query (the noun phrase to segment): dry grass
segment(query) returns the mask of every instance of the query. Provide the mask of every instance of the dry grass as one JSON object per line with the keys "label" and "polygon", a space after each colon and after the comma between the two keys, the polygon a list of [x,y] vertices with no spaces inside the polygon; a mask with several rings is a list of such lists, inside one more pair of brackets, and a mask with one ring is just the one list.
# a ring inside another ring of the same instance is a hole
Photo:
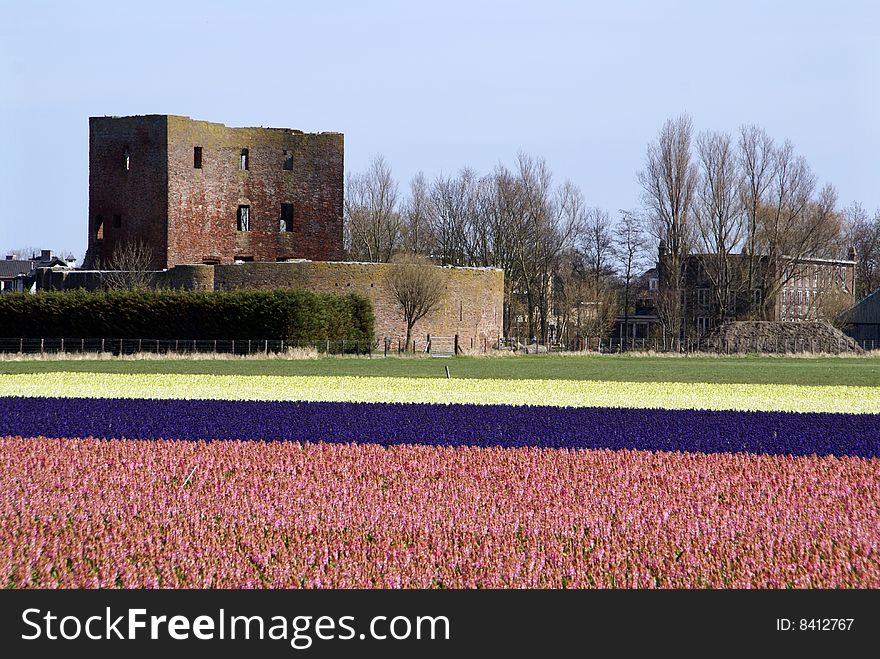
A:
{"label": "dry grass", "polygon": [[[208,352],[144,352],[119,356],[109,352],[88,352],[0,353],[0,362],[104,361],[265,361],[312,360],[327,359],[340,360],[365,359],[365,355],[327,355],[314,348],[289,348],[283,352],[261,352],[248,355]],[[684,353],[645,351],[628,351],[624,353],[587,351],[557,352],[527,355],[523,353],[506,350],[491,350],[487,353],[466,354],[467,358],[476,358],[480,360],[539,360],[546,358],[600,359],[604,360],[625,359],[649,359],[660,358],[672,360],[707,359],[734,360],[763,358],[770,360],[783,358],[812,359],[822,358],[871,359],[880,359],[880,349],[861,353],[734,353],[700,352]],[[398,360],[417,360],[432,359],[431,355],[420,352],[403,354],[389,353],[389,357]],[[383,359],[382,351],[378,350],[371,355],[371,359]]]}
{"label": "dry grass", "polygon": [[253,361],[276,360],[307,360],[318,359],[323,356],[314,348],[289,348],[283,352],[255,353],[247,355],[242,355],[227,353],[203,352],[164,352],[160,353],[144,352],[125,355],[118,355],[108,352],[62,353],[58,352],[32,353],[0,353],[0,361],[14,362],[25,361],[92,361],[96,360],[121,361],[213,360],[222,361]]}

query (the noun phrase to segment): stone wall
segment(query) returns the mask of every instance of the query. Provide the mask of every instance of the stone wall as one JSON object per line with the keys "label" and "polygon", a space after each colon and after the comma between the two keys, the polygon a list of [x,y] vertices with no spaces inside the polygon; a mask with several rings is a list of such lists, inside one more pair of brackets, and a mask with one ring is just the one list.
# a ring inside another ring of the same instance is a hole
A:
{"label": "stone wall", "polygon": [[[337,294],[359,293],[371,300],[375,315],[375,335],[381,347],[384,338],[389,337],[396,349],[398,339],[405,338],[406,326],[399,305],[388,287],[387,279],[391,264],[297,261],[284,263],[244,263],[232,265],[183,265],[152,273],[154,287],[193,290],[217,290],[295,288]],[[480,353],[495,346],[502,332],[503,312],[504,274],[502,270],[489,268],[460,268],[424,266],[438,268],[445,280],[444,295],[438,307],[415,325],[413,332],[419,348],[424,348],[426,336],[452,337],[458,335],[460,348],[466,353]],[[99,290],[103,285],[106,272],[41,268],[36,271],[37,290],[69,290],[76,289]]]}
{"label": "stone wall", "polygon": [[[406,329],[402,313],[386,282],[390,264],[303,261],[291,263],[249,263],[214,267],[214,286],[216,290],[292,287],[322,292],[345,294],[353,292],[362,294],[373,303],[376,320],[376,336],[381,342],[384,337],[390,337],[394,343],[405,335]],[[427,334],[435,336],[459,336],[460,345],[465,352],[479,352],[495,344],[502,331],[503,309],[503,271],[496,269],[472,268],[441,268],[446,281],[444,296],[438,308],[416,324],[414,333],[422,345]]]}

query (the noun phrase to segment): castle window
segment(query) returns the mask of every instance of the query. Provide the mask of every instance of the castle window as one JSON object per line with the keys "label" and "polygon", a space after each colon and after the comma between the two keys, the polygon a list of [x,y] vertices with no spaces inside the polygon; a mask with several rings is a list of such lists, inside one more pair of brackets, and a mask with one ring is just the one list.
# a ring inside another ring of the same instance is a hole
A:
{"label": "castle window", "polygon": [[117,214],[116,213],[113,217],[113,227],[116,228],[121,228],[122,224],[122,219],[121,215]]}
{"label": "castle window", "polygon": [[293,203],[281,203],[280,232],[291,232],[293,223]]}
{"label": "castle window", "polygon": [[237,213],[237,231],[250,231],[249,222],[249,213],[250,207],[247,205],[239,205]]}
{"label": "castle window", "polygon": [[202,146],[195,146],[193,154],[193,163],[194,169],[202,169]]}
{"label": "castle window", "polygon": [[103,241],[103,216],[99,214],[96,216],[95,227],[95,237],[97,241]]}
{"label": "castle window", "polygon": [[233,258],[235,264],[245,263],[249,263],[254,261],[254,256],[237,256]]}
{"label": "castle window", "polygon": [[649,278],[649,291],[653,291],[657,290],[658,286],[658,278]]}
{"label": "castle window", "polygon": [[129,147],[125,145],[124,152],[124,166],[126,171],[130,170],[130,154]]}
{"label": "castle window", "polygon": [[707,306],[709,302],[709,290],[706,288],[701,288],[697,290],[697,304],[701,306]]}
{"label": "castle window", "polygon": [[293,169],[293,155],[291,151],[285,149],[284,153],[283,170],[292,171]]}
{"label": "castle window", "polygon": [[240,155],[240,170],[249,170],[249,150],[246,148],[242,148]]}

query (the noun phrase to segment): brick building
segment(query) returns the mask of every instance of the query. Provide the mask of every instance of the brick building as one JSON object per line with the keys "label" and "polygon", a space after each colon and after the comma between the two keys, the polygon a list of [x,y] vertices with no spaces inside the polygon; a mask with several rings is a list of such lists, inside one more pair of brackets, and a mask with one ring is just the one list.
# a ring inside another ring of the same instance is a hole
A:
{"label": "brick building", "polygon": [[[855,261],[852,252],[849,259],[830,259],[806,257],[797,260],[784,257],[780,260],[779,272],[774,273],[765,256],[757,259],[757,278],[759,282],[768,277],[775,277],[775,281],[764,288],[776,293],[763,305],[767,311],[766,321],[811,321],[829,318],[831,308],[829,297],[838,296],[850,304],[854,303],[854,279]],[[699,336],[705,335],[712,329],[718,316],[713,295],[712,283],[703,265],[706,255],[693,254],[684,259],[684,287],[683,291],[685,334]],[[745,286],[746,256],[736,254],[731,260],[736,275],[732,283],[728,305],[728,319],[739,320],[750,318],[755,307],[761,304],[761,287],[748,291]]]}
{"label": "brick building", "polygon": [[335,260],[343,258],[342,229],[344,144],[342,133],[304,133],[297,130],[273,128],[235,128],[173,115],[149,115],[126,117],[90,117],[89,184],[89,230],[86,268],[110,258],[117,247],[136,240],[150,246],[153,260],[149,269],[164,269],[179,264],[228,264],[251,261],[274,262],[292,259]]}
{"label": "brick building", "polygon": [[[827,320],[837,314],[840,305],[849,306],[855,302],[855,253],[851,248],[847,259],[831,259],[808,257],[796,258],[780,257],[778,270],[771,267],[766,256],[758,256],[755,261],[755,287],[749,291],[746,281],[748,257],[742,254],[730,255],[731,282],[725,320],[743,320],[761,318],[760,307],[766,309],[766,321],[802,321]],[[715,257],[711,254],[688,254],[682,264],[681,312],[683,336],[698,337],[709,334],[716,325],[720,315],[715,299],[712,282],[705,265]],[[624,316],[618,316],[614,338],[626,336],[631,339],[652,338],[662,331],[657,305],[659,296],[663,293],[661,272],[665,258],[665,245],[661,240],[658,252],[657,266],[644,273],[636,282],[635,309],[628,319],[627,328],[623,328]],[[766,288],[773,296],[762,305],[761,294]]]}

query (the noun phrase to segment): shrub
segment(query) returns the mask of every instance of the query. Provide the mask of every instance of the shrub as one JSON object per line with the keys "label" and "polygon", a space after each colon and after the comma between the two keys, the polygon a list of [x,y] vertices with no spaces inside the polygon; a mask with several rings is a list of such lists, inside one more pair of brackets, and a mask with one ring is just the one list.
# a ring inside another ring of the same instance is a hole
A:
{"label": "shrub", "polygon": [[342,296],[298,290],[278,289],[207,292],[138,290],[41,292],[34,294],[12,294],[0,296],[0,336],[15,338],[215,339],[221,340],[240,339],[301,341],[346,340],[365,342],[373,340],[374,317],[370,301],[356,294]]}

